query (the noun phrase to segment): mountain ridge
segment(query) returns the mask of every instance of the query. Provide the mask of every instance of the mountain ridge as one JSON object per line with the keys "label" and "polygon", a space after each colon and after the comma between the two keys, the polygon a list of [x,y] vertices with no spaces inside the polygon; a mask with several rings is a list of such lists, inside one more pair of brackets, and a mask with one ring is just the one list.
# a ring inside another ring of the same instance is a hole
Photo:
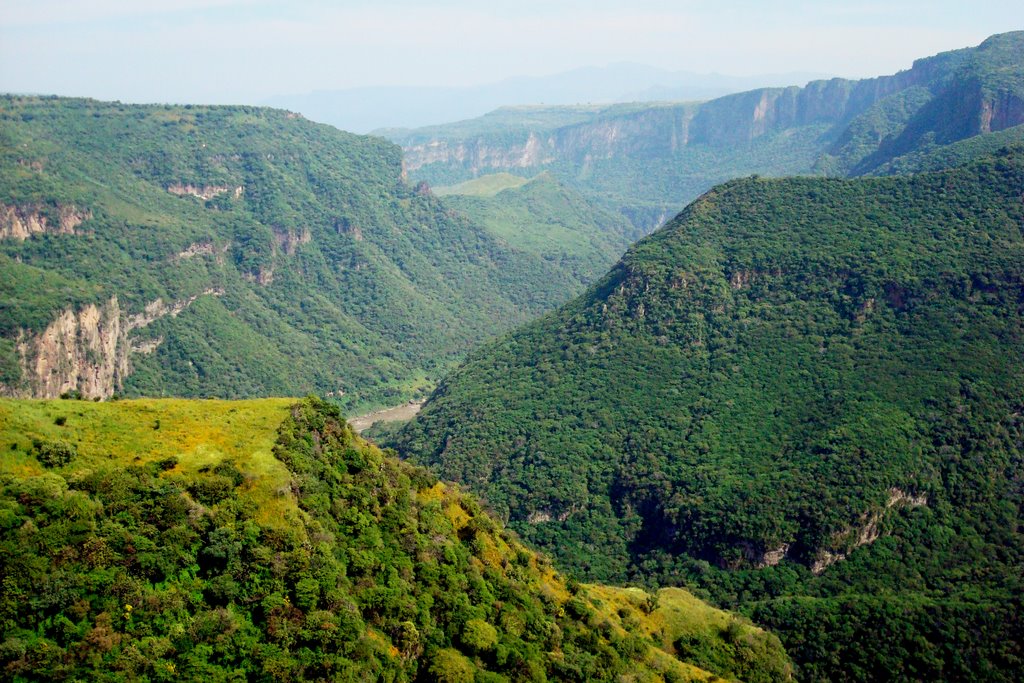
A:
{"label": "mountain ridge", "polygon": [[298,111],[312,119],[363,134],[385,127],[416,127],[479,116],[499,106],[530,103],[564,104],[662,99],[667,93],[678,99],[705,99],[758,86],[803,83],[819,75],[802,73],[770,74],[742,77],[667,70],[636,63],[621,62],[601,67],[583,67],[548,76],[507,78],[497,82],[473,86],[373,86],[276,96],[265,100],[262,104]]}

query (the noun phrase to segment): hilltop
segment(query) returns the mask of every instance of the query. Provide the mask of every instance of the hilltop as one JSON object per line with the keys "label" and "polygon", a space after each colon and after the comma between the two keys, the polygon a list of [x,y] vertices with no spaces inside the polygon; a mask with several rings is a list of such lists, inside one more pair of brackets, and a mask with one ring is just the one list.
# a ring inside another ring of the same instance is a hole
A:
{"label": "hilltop", "polygon": [[578,680],[693,681],[785,681],[791,667],[776,638],[679,590],[646,591],[579,584],[554,571],[546,558],[526,549],[468,495],[358,439],[333,406],[318,400],[187,401],[148,400],[109,402],[0,400],[0,567],[0,671],[17,681],[105,677],[144,680],[373,680],[446,682]]}
{"label": "hilltop", "polygon": [[614,268],[581,298],[475,353],[435,391],[415,420],[397,435],[399,452],[476,491],[529,542],[552,553],[560,565],[594,579],[699,585],[712,599],[757,616],[777,631],[808,680],[968,679],[980,669],[987,680],[1011,680],[1021,661],[1024,457],[1021,293],[1024,289],[1024,151],[1016,148],[948,172],[862,180],[744,178],[713,188],[658,232],[634,245]]}

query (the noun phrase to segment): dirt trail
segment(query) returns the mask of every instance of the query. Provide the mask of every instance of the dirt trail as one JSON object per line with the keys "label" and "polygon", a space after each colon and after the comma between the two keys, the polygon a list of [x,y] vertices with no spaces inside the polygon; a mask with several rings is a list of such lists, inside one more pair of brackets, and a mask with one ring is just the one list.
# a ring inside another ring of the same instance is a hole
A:
{"label": "dirt trail", "polygon": [[349,419],[349,423],[358,434],[378,422],[404,421],[413,418],[420,410],[425,401],[412,401],[398,406],[376,411]]}

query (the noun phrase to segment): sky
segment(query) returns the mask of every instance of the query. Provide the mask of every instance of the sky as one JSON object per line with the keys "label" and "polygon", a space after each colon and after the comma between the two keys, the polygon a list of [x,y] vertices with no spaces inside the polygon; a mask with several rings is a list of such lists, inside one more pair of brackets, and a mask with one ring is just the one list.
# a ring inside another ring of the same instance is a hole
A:
{"label": "sky", "polygon": [[993,33],[1024,29],[1024,1],[963,1],[935,0],[843,1],[757,0],[439,0],[432,2],[409,0],[290,0],[0,0],[0,92],[42,93],[136,102],[258,103],[271,96],[372,85],[477,85],[515,76],[543,76],[576,68],[628,61],[669,69],[743,76],[772,73],[813,72],[856,78],[887,74],[909,67],[915,58],[977,44]]}

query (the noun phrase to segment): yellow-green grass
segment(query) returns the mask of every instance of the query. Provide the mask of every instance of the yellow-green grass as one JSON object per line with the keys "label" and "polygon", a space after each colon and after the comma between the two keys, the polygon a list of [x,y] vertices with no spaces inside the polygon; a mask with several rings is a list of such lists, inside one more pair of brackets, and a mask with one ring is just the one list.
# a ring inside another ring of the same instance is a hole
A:
{"label": "yellow-green grass", "polygon": [[238,401],[169,399],[142,399],[100,403],[69,400],[26,400],[0,399],[0,474],[35,476],[45,471],[32,453],[33,439],[66,441],[77,448],[77,458],[59,472],[69,478],[101,467],[135,465],[175,458],[179,463],[161,476],[188,476],[203,467],[230,459],[246,477],[245,488],[249,497],[259,505],[259,522],[273,525],[284,524],[298,513],[293,497],[286,493],[290,477],[288,469],[271,454],[279,427],[296,399],[279,398]]}
{"label": "yellow-green grass", "polygon": [[623,621],[632,621],[641,633],[648,636],[663,649],[651,649],[648,663],[658,670],[672,668],[686,680],[705,681],[716,679],[714,675],[693,665],[679,662],[668,653],[674,653],[674,642],[684,635],[722,632],[731,622],[737,622],[744,633],[765,634],[763,630],[747,621],[739,621],[737,616],[716,608],[702,601],[685,589],[669,587],[655,592],[656,600],[652,600],[653,595],[639,588],[627,588],[588,584],[585,589],[590,602],[597,609],[597,622],[607,621],[617,626]]}
{"label": "yellow-green grass", "polygon": [[491,197],[506,189],[521,187],[527,183],[530,179],[508,173],[497,173],[481,176],[455,185],[438,187],[431,189],[436,196],[455,195],[464,195],[484,197]]}

